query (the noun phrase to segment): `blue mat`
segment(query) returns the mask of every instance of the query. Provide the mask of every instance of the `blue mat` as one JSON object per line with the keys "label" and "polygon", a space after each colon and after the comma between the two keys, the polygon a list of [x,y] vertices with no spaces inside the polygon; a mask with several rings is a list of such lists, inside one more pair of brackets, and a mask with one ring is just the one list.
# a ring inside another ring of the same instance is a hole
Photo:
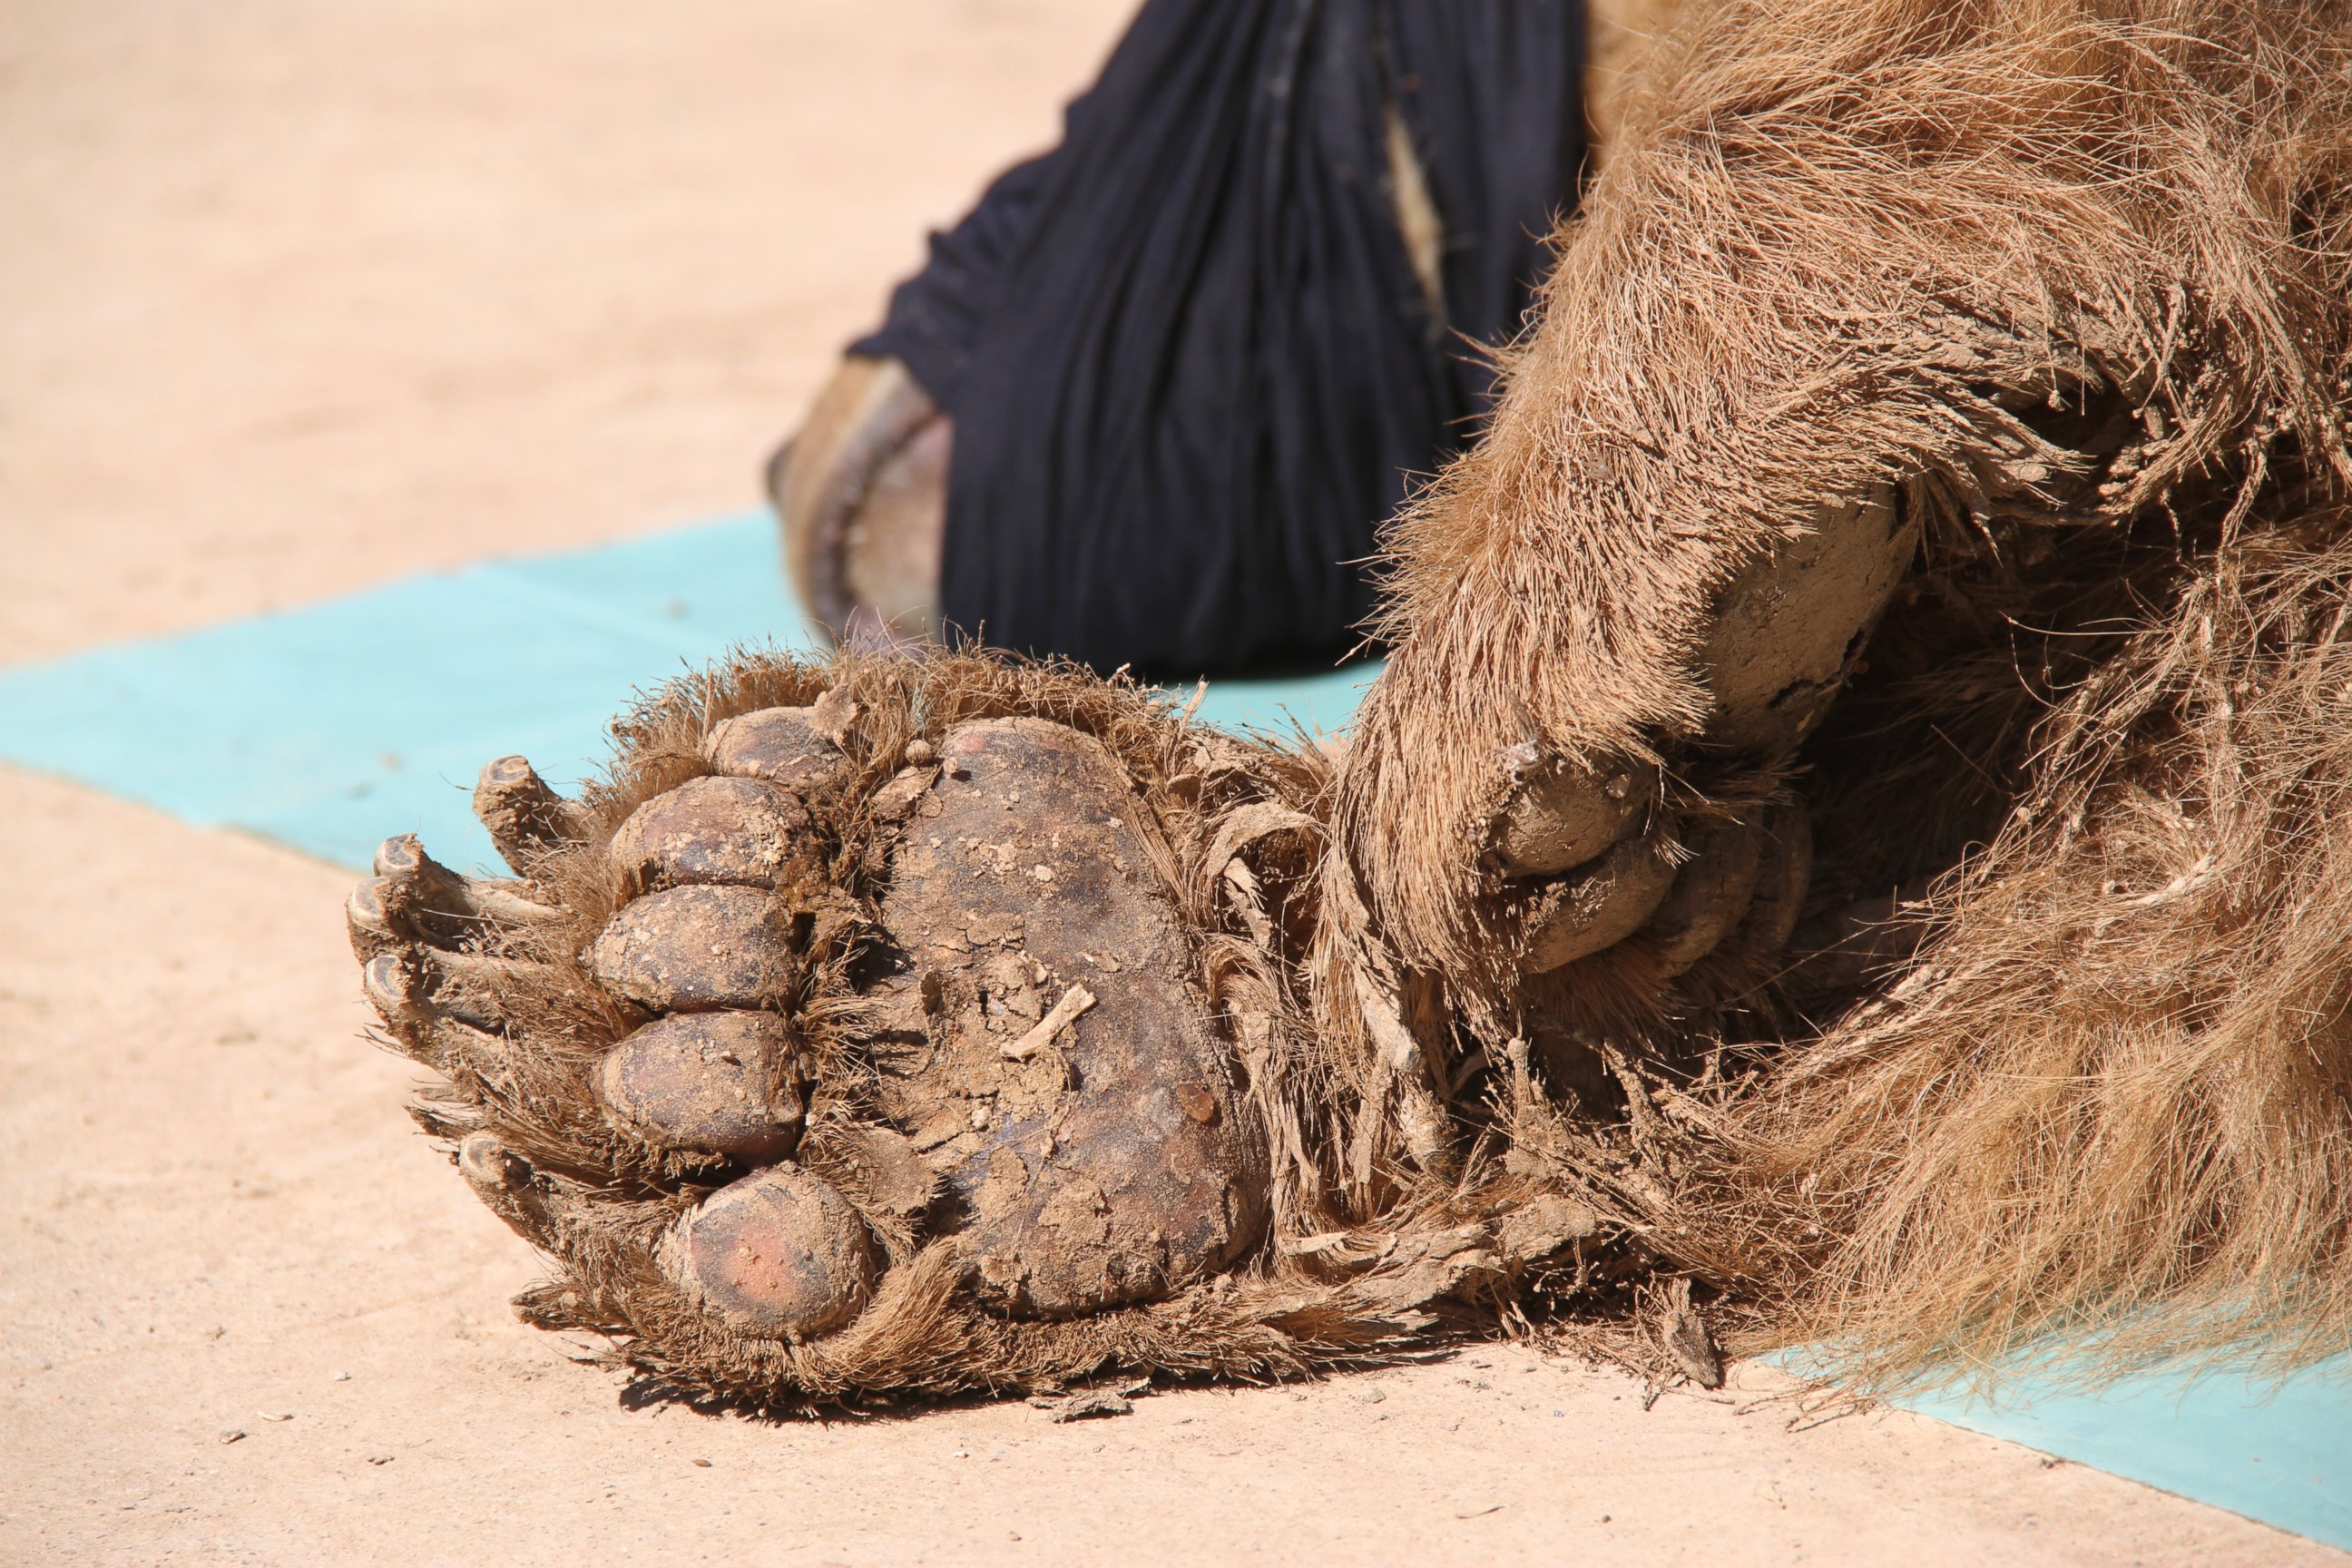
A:
{"label": "blue mat", "polygon": [[1901,1403],[1925,1415],[2211,1504],[2338,1547],[2352,1551],[2352,1361],[2338,1359],[2285,1380],[2263,1382],[2242,1371],[2209,1371],[2200,1375],[2154,1373],[2125,1381],[2095,1395],[2038,1388],[2031,1376],[2008,1381],[1996,1402],[1958,1394],[1910,1398]]}
{"label": "blue mat", "polygon": [[[492,852],[467,809],[472,781],[483,761],[521,751],[562,788],[602,763],[606,722],[626,696],[752,642],[809,645],[782,588],[772,524],[756,514],[583,552],[487,563],[173,637],[102,648],[52,662],[0,671],[0,758],[149,804],[197,825],[238,827],[345,867],[363,867],[387,834],[415,829],[441,858],[459,866],[488,865]],[[2091,1397],[2039,1389],[2029,1376],[2010,1381],[1999,1404],[1950,1396],[1912,1401],[1925,1414],[2218,1505],[2352,1550],[2352,1366],[2336,1364],[2268,1388],[2236,1374],[2143,1379]],[[1342,729],[1370,671],[1359,668],[1298,681],[1216,683],[1200,716],[1218,724]]]}
{"label": "blue mat", "polygon": [[[0,671],[0,757],[153,805],[201,826],[238,827],[343,866],[365,867],[383,837],[417,830],[436,856],[458,867],[486,867],[493,852],[467,807],[472,783],[483,762],[523,752],[561,789],[596,767],[608,752],[604,727],[629,693],[705,665],[742,643],[814,647],[783,587],[774,526],[763,512],[577,552],[494,562],[163,639],[109,647],[51,662]],[[1198,712],[1207,723],[1335,729],[1344,723],[1370,671],[1357,668],[1291,681],[1213,683]]]}

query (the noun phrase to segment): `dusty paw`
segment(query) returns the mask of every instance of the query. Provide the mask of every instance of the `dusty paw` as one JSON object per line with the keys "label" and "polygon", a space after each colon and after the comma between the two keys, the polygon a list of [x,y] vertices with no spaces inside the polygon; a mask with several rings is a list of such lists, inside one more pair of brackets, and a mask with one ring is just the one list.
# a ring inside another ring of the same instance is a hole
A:
{"label": "dusty paw", "polygon": [[1263,1238],[1270,1215],[1265,1140],[1200,981],[1170,846],[1126,761],[1094,736],[1042,718],[982,717],[924,727],[905,678],[856,700],[842,689],[717,720],[646,745],[649,770],[575,803],[558,796],[518,757],[487,768],[476,805],[520,879],[469,879],[436,864],[411,839],[391,840],[347,911],[367,997],[402,1048],[450,1080],[419,1117],[458,1146],[460,1170],[488,1206],[564,1268],[565,1286],[531,1308],[538,1319],[625,1328],[709,1382],[824,1388],[875,1358],[890,1322],[944,1289],[982,1316],[1048,1324],[1161,1300],[1208,1281]]}

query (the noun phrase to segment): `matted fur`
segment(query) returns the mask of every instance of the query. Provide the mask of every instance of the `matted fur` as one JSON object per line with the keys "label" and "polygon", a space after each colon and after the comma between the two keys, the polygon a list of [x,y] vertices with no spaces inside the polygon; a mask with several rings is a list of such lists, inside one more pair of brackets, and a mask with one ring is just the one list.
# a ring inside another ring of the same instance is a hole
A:
{"label": "matted fur", "polygon": [[[2063,842],[2011,826],[1938,907],[1938,944],[1798,1061],[1785,1091],[1767,1067],[1736,1118],[1738,1203],[1765,1202],[1777,1225],[1720,1240],[1785,1334],[1845,1335],[1874,1376],[1975,1363],[2052,1331],[2102,1340],[2109,1365],[2270,1324],[2287,1355],[2343,1342],[2343,1042],[2300,1011],[2332,1017],[2341,920],[2324,868],[2330,761],[2310,751],[2335,711],[2238,701],[2231,754],[2248,763],[2229,825],[2171,829],[2229,868],[2118,923],[2102,857],[2136,896],[2161,889],[2154,823],[2203,822],[2193,770],[2141,724],[2147,711],[2296,657],[2317,694],[2332,653],[2256,652],[2299,626],[2236,552],[2277,528],[2326,563],[2340,520],[2311,506],[2352,474],[2346,439],[2352,13],[2336,4],[1706,0],[1686,6],[1625,104],[1623,139],[1572,224],[1487,437],[1420,496],[1391,531],[1382,632],[1395,650],[1353,728],[1328,868],[1322,1023],[1350,1047],[1352,1102],[1385,1157],[1412,1167],[1423,1143],[1396,1108],[1443,1091],[1467,1056],[1550,1016],[1637,1057],[1733,1026],[1746,1039],[1805,1039],[1769,987],[1669,983],[1594,960],[1530,984],[1515,962],[1522,937],[1481,858],[1516,747],[1581,759],[1664,757],[1674,810],[1779,789],[1793,763],[1832,852],[1879,840],[1816,883],[1895,885],[1903,847],[1860,820],[1904,797],[1863,775],[1907,782],[1927,870],[1940,868],[2016,795],[2080,809]],[[1857,745],[1785,760],[1715,757],[1704,746],[1710,701],[1697,661],[1715,597],[1738,570],[1834,500],[1893,482],[1927,523],[1922,580],[1958,608],[1897,613],[1880,637],[1940,638],[1939,666],[1911,683],[1912,713]],[[2088,690],[2139,693],[2130,715],[2086,694],[2037,753],[2026,742],[2042,668],[2113,654],[2134,625],[2150,626]],[[1398,999],[1443,977],[1412,1056],[1381,1049],[1362,994]],[[2186,625],[2210,647],[2158,671]],[[2002,625],[2004,604],[2053,617]]]}
{"label": "matted fur", "polygon": [[1997,837],[1909,918],[1922,927],[1919,957],[1739,1108],[1733,1181],[1787,1262],[1784,1333],[1829,1339],[1849,1374],[1877,1384],[1985,1370],[2045,1336],[2101,1352],[2073,1365],[2092,1378],[2163,1355],[2260,1338],[2277,1365],[2352,1350],[2352,987],[2346,922],[2352,902],[2352,519],[2331,509],[2226,549],[2189,577],[2168,612],[2095,672],[2042,727],[2032,786]]}

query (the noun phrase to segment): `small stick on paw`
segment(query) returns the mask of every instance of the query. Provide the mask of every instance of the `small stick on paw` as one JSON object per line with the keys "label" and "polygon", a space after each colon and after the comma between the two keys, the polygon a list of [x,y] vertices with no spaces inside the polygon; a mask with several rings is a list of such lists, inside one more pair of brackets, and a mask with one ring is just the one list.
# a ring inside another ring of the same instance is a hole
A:
{"label": "small stick on paw", "polygon": [[1039,1022],[1018,1039],[1002,1047],[1002,1055],[1007,1060],[1023,1061],[1030,1059],[1047,1046],[1079,1016],[1096,1005],[1097,996],[1082,985],[1072,985]]}

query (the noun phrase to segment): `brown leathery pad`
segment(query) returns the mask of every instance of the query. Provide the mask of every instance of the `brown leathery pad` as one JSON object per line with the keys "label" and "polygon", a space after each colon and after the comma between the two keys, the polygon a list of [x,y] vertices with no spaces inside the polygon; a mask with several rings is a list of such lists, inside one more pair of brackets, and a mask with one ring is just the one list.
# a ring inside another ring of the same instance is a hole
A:
{"label": "brown leathery pad", "polygon": [[[1133,788],[1100,742],[1062,726],[1026,718],[965,724],[944,737],[942,770],[897,845],[882,915],[906,956],[895,990],[920,1016],[928,1044],[922,1071],[885,1077],[881,1102],[942,1173],[962,1211],[960,1238],[982,1299],[1015,1315],[1063,1316],[1159,1296],[1229,1261],[1262,1230],[1264,1160],[1202,997],[1190,983],[1191,949],[1132,816]],[[1094,999],[1049,1038],[1035,1037],[1049,1014],[1075,991]]]}

